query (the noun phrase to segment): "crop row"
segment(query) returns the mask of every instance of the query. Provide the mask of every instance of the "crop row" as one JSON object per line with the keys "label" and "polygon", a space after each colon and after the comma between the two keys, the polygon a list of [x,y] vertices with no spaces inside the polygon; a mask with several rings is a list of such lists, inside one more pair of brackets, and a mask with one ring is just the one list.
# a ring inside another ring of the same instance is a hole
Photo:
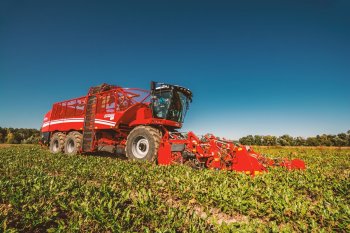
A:
{"label": "crop row", "polygon": [[304,159],[309,167],[306,171],[288,172],[282,169],[271,169],[270,172],[253,178],[240,173],[205,170],[194,170],[185,166],[157,166],[153,164],[127,161],[104,156],[82,156],[52,155],[38,147],[13,147],[0,149],[0,224],[4,230],[39,231],[46,229],[54,231],[141,231],[182,231],[255,231],[350,231],[349,179],[350,171],[350,150],[288,149],[278,149],[259,148],[261,152],[283,157],[298,157]]}

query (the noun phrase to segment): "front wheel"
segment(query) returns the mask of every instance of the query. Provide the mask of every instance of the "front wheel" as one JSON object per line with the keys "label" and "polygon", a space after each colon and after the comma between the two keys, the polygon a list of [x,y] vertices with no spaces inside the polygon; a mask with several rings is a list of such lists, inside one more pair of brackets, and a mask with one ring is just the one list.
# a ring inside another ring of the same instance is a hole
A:
{"label": "front wheel", "polygon": [[159,130],[149,126],[138,126],[131,131],[127,138],[126,149],[126,153],[127,157],[133,160],[148,161],[152,162],[157,159],[159,144],[160,144],[161,134]]}

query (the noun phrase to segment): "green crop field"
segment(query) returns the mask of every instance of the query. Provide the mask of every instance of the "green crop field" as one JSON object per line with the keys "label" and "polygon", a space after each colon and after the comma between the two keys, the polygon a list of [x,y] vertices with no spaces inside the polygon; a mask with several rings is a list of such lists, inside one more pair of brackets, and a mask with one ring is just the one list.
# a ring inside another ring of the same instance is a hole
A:
{"label": "green crop field", "polygon": [[0,232],[76,232],[228,232],[232,231],[265,232],[297,231],[330,232],[350,232],[350,149],[339,150],[335,149],[300,148],[257,148],[258,151],[272,156],[304,159],[309,167],[306,171],[288,172],[282,169],[273,169],[268,173],[254,177],[233,172],[205,170],[194,170],[185,166],[158,166],[153,164],[132,162],[101,155],[77,156],[53,155],[37,146],[9,146],[0,148]]}

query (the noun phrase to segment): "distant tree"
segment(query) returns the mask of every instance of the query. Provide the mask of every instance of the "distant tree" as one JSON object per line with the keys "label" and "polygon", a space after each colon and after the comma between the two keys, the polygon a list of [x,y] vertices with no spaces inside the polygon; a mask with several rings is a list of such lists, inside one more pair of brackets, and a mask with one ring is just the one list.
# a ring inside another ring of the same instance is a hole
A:
{"label": "distant tree", "polygon": [[293,137],[287,134],[283,135],[279,137],[268,135],[264,136],[258,135],[253,135],[255,136],[250,135],[240,138],[239,140],[241,144],[250,145],[261,145],[272,146],[276,145],[287,146],[350,146],[350,130],[348,130],[347,133],[340,133],[336,135],[328,134],[317,135],[314,137],[302,138],[304,137],[297,137],[293,138]]}
{"label": "distant tree", "polygon": [[333,141],[334,146],[339,146],[339,147],[343,146],[347,146],[347,140],[346,140],[347,138],[344,139],[337,136],[336,136]]}
{"label": "distant tree", "polygon": [[306,140],[306,145],[309,146],[319,146],[320,144],[320,143],[317,137],[308,137]]}
{"label": "distant tree", "polygon": [[1,128],[0,126],[0,134],[2,134],[2,140],[1,138],[0,143],[4,143],[6,140],[7,133],[7,129],[5,128]]}
{"label": "distant tree", "polygon": [[339,141],[337,135],[327,135],[328,140],[331,142],[330,145],[331,146],[337,146],[337,144]]}
{"label": "distant tree", "polygon": [[257,145],[263,145],[263,137],[259,135],[255,135],[254,138],[254,143],[252,144]]}
{"label": "distant tree", "polygon": [[248,135],[248,136],[243,137],[239,139],[239,142],[244,145],[253,145],[254,143],[254,137],[252,135]]}
{"label": "distant tree", "polygon": [[296,137],[294,140],[294,145],[299,146],[305,146],[306,144],[306,140],[302,137]]}
{"label": "distant tree", "polygon": [[337,135],[336,136],[334,140],[335,146],[347,146],[348,144],[348,135],[344,133],[341,133]]}
{"label": "distant tree", "polygon": [[39,137],[40,137],[40,131],[36,129],[15,128],[4,128],[0,127],[0,143],[8,143],[12,144],[23,143],[35,143],[37,142]]}
{"label": "distant tree", "polygon": [[269,135],[265,136],[263,136],[264,145],[269,146],[273,146],[277,145],[277,137]]}
{"label": "distant tree", "polygon": [[15,139],[14,134],[11,132],[10,131],[7,135],[6,139],[6,143],[11,144],[13,144]]}
{"label": "distant tree", "polygon": [[37,144],[39,142],[40,138],[40,137],[36,135],[33,135],[28,138],[23,140],[22,143],[25,144]]}
{"label": "distant tree", "polygon": [[290,146],[294,145],[294,141],[293,137],[290,136],[286,134],[282,136],[280,136],[277,140],[278,144],[282,146]]}
{"label": "distant tree", "polygon": [[316,138],[318,142],[319,145],[328,146],[332,146],[333,144],[332,140],[331,139],[330,135],[323,134],[321,135],[317,135]]}
{"label": "distant tree", "polygon": [[348,135],[345,133],[341,133],[337,135],[339,138],[346,141],[348,139]]}
{"label": "distant tree", "polygon": [[19,131],[16,131],[15,129],[14,135],[14,139],[13,143],[18,144],[22,143],[21,142],[24,138],[24,134]]}

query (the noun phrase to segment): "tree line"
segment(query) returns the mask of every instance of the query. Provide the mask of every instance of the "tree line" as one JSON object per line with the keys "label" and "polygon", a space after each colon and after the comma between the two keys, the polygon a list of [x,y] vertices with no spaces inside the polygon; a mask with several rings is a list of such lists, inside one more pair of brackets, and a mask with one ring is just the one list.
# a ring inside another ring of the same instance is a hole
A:
{"label": "tree line", "polygon": [[[316,135],[318,136],[305,138],[303,137],[293,137],[287,134],[278,137],[269,135],[250,135],[240,138],[239,142],[244,145],[250,145],[273,146],[340,146],[350,146],[350,130],[345,133],[340,133],[336,135],[328,134]],[[36,129],[18,128],[4,128],[0,127],[0,143],[15,144],[34,144],[39,142],[40,138],[40,131]]]}
{"label": "tree line", "polygon": [[278,137],[269,135],[265,136],[259,135],[250,135],[240,138],[239,142],[244,145],[251,145],[274,146],[335,146],[339,147],[344,146],[350,146],[350,130],[345,133],[340,133],[336,135],[328,134],[316,135],[318,136],[305,138],[303,137],[293,137],[287,134]]}
{"label": "tree line", "polygon": [[36,129],[18,128],[4,128],[0,127],[0,143],[15,144],[34,144],[39,142],[40,136],[40,131]]}

